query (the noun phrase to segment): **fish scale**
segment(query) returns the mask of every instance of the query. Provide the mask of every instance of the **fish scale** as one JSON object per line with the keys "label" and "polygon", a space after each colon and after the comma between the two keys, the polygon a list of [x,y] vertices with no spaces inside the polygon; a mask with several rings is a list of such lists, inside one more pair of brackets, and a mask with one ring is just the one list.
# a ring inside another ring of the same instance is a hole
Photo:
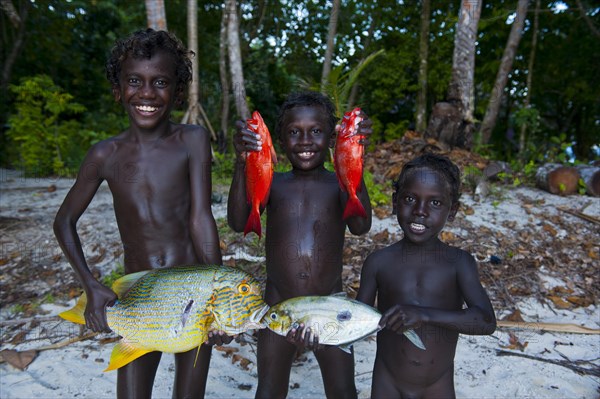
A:
{"label": "fish scale", "polygon": [[[134,273],[117,280],[113,287],[119,298],[114,306],[107,308],[106,313],[108,324],[113,331],[122,337],[115,347],[107,371],[121,367],[138,357],[151,351],[175,353],[187,351],[199,346],[205,341],[210,330],[221,330],[231,335],[240,333],[249,329],[265,327],[259,322],[268,308],[262,297],[261,286],[251,275],[236,268],[216,265],[189,265]],[[84,324],[83,312],[87,303],[83,294],[74,309],[61,313],[62,318],[78,323]]]}

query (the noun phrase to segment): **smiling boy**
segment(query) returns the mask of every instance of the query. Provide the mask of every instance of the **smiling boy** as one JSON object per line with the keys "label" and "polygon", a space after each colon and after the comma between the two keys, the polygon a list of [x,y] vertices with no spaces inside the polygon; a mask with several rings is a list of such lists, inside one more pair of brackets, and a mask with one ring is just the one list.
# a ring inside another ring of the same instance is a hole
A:
{"label": "smiling boy", "polygon": [[[447,221],[453,221],[459,207],[460,175],[458,167],[445,157],[427,153],[407,163],[394,185],[393,203],[398,222],[405,236],[401,240],[368,256],[363,266],[357,299],[372,306],[376,303],[383,316],[379,324],[384,328],[377,335],[377,353],[374,365],[371,398],[411,398],[454,397],[454,357],[459,334],[484,335],[493,333],[496,326],[494,311],[487,295],[479,280],[476,261],[469,253],[443,243],[438,236]],[[422,350],[411,344],[402,333],[409,329],[415,329],[427,349]]]}
{"label": "smiling boy", "polygon": [[[342,291],[342,252],[346,227],[355,235],[365,234],[371,226],[371,208],[368,194],[363,182],[359,197],[368,217],[351,217],[344,221],[342,217],[348,196],[341,190],[335,174],[325,169],[324,164],[334,143],[336,119],[332,102],[320,93],[307,92],[291,94],[281,108],[276,130],[281,146],[292,166],[292,170],[284,173],[275,173],[267,205],[266,248],[267,277],[265,300],[271,306],[286,299],[306,295],[328,295]],[[314,348],[311,332],[295,331],[299,336],[282,337],[266,329],[258,331],[258,385],[256,398],[281,398],[287,395],[291,367],[300,341],[304,340],[307,346],[311,347],[320,366],[327,398],[356,398],[353,356],[336,347]],[[262,144],[257,136],[240,121],[234,143],[238,158],[228,200],[228,222],[235,231],[243,231],[250,209],[246,197],[244,163],[246,152],[259,150]],[[359,126],[360,134],[367,135],[371,133],[371,123],[367,118]]]}
{"label": "smiling boy", "polygon": [[[95,144],[89,151],[81,166],[76,180],[56,215],[54,229],[59,244],[82,284],[89,300],[85,311],[86,326],[94,331],[110,331],[106,318],[105,308],[112,305],[116,299],[115,293],[94,278],[85,259],[76,225],[103,181],[107,182],[113,197],[114,210],[123,246],[125,273],[188,264],[222,264],[216,225],[210,207],[211,183],[211,161],[209,135],[199,126],[174,124],[169,118],[175,103],[180,101],[191,78],[191,64],[188,52],[177,38],[166,32],[149,29],[136,32],[126,39],[117,41],[107,64],[107,77],[111,83],[115,101],[120,102],[128,115],[129,127],[118,135]],[[203,397],[211,354],[210,346],[202,345],[195,368],[196,350],[175,355],[175,383],[172,397]],[[151,352],[118,369],[117,397],[150,398],[155,375],[161,356],[161,352]]]}

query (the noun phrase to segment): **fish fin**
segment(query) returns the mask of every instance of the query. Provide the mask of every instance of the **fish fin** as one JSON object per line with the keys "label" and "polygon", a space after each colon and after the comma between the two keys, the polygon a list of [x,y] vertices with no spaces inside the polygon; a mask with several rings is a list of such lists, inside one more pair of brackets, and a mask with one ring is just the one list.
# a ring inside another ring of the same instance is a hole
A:
{"label": "fish fin", "polygon": [[340,292],[334,293],[329,296],[333,297],[338,297],[344,299],[348,298],[348,297],[347,293],[342,291],[343,292]]}
{"label": "fish fin", "polygon": [[117,294],[118,298],[122,298],[137,281],[145,275],[151,271],[149,270],[128,274],[116,280],[111,287],[113,291]]}
{"label": "fish fin", "polygon": [[125,365],[151,351],[149,350],[138,348],[127,342],[122,340],[117,343],[113,349],[109,362],[109,366],[104,370],[105,372],[117,369]]}
{"label": "fish fin", "polygon": [[427,350],[426,349],[422,341],[419,336],[414,330],[410,329],[403,332],[403,333],[409,340],[412,343],[420,349],[425,350]]}
{"label": "fish fin", "polygon": [[252,231],[255,232],[261,239],[261,225],[260,214],[256,209],[252,209],[250,213],[245,227],[244,230],[244,236],[248,234],[248,233]]}
{"label": "fish fin", "polygon": [[362,204],[356,195],[352,196],[349,196],[343,215],[344,220],[350,217],[355,216],[359,216],[364,218],[368,217],[367,216],[366,212]]}
{"label": "fish fin", "polygon": [[201,346],[202,344],[198,346],[198,348],[195,359],[193,367],[195,368],[196,366],[198,357],[200,352]]}
{"label": "fish fin", "polygon": [[340,349],[346,353],[350,354],[352,353],[352,349],[353,345],[352,343],[348,344],[338,346]]}
{"label": "fish fin", "polygon": [[76,305],[72,308],[59,314],[60,317],[68,321],[79,324],[85,324],[85,320],[84,313],[87,303],[87,298],[84,292],[79,298],[76,303]]}

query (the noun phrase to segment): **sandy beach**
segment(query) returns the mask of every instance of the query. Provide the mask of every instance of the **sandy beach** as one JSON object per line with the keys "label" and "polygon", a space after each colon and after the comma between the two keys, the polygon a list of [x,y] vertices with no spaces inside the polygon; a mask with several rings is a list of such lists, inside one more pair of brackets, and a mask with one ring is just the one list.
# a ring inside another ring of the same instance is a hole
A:
{"label": "sandy beach", "polygon": [[[70,267],[61,255],[52,233],[51,222],[57,209],[73,181],[69,179],[26,179],[8,171],[1,171],[0,217],[2,221],[2,255],[0,284],[4,292],[0,311],[1,335],[0,350],[18,351],[23,356],[33,349],[36,357],[23,371],[11,365],[4,355],[0,367],[0,398],[115,398],[116,372],[105,372],[113,345],[112,335],[104,334],[51,349],[45,347],[59,345],[80,335],[80,327],[54,317],[74,301],[61,299],[39,301],[51,287],[77,287]],[[513,304],[496,309],[499,320],[517,309],[528,325],[515,329],[499,328],[492,336],[460,336],[455,362],[455,381],[457,396],[464,398],[600,398],[600,335],[541,331],[540,323],[572,324],[600,330],[600,311],[595,303],[560,308],[554,301],[524,296]],[[600,265],[597,255],[599,226],[556,210],[562,206],[582,210],[589,215],[600,218],[600,199],[586,196],[559,197],[531,188],[511,188],[505,190],[500,201],[475,201],[472,197],[463,195],[464,208],[472,211],[461,212],[458,223],[448,224],[446,230],[458,237],[465,236],[466,224],[499,229],[514,229],[514,235],[532,221],[527,204],[537,203],[541,229],[556,218],[563,218],[591,241],[590,258],[580,260],[595,271],[595,285],[600,283]],[[242,341],[214,349],[207,388],[207,398],[250,398],[254,396],[257,378],[254,335],[245,334]],[[94,267],[102,273],[113,268],[120,244],[108,188],[104,184],[78,226],[88,258],[97,257]],[[289,398],[323,398],[324,392],[318,366],[312,353],[304,353],[292,367]],[[370,396],[371,373],[376,349],[375,336],[355,344],[356,382],[360,399]],[[165,353],[157,374],[154,391],[155,398],[170,398],[174,373],[173,356]],[[544,290],[556,292],[556,287],[571,287],[577,295],[577,286],[569,283],[575,276],[557,274],[545,269],[543,263],[536,271]],[[371,236],[386,231],[394,236],[399,233],[393,217],[374,218]],[[31,315],[26,313],[24,292],[35,291],[40,305]],[[239,247],[229,244],[223,258],[235,259],[246,256]],[[225,201],[213,205],[214,218],[221,219],[225,216]],[[556,240],[565,239],[571,231],[554,224]],[[489,262],[483,250],[476,255],[480,262]],[[24,271],[27,261],[36,268]],[[28,279],[21,279],[26,271]]]}

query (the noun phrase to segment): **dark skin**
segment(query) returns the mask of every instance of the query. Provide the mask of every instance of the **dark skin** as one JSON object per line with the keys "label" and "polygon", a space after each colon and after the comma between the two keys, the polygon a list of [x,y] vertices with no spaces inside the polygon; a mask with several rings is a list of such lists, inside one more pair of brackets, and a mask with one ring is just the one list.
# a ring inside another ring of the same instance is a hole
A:
{"label": "dark skin", "polygon": [[[222,264],[216,225],[210,207],[211,185],[211,162],[209,136],[205,130],[198,126],[173,124],[168,117],[179,93],[176,87],[175,63],[169,53],[159,50],[149,59],[136,59],[130,56],[123,62],[119,85],[112,88],[115,100],[121,102],[129,117],[130,127],[118,135],[98,143],[91,148],[83,161],[75,183],[67,195],[56,216],[54,229],[58,242],[77,275],[87,295],[88,301],[85,313],[86,326],[96,332],[109,332],[105,309],[117,299],[115,293],[94,278],[84,256],[76,225],[103,181],[107,182],[113,196],[115,214],[124,250],[124,268],[127,273],[187,264]],[[202,345],[195,368],[197,349],[175,355],[176,369],[173,397],[203,397],[211,354],[210,345]],[[161,352],[151,352],[118,369],[117,396],[121,398],[150,398],[155,375],[161,356]],[[211,336],[211,343],[220,344],[222,335]]]}
{"label": "dark skin", "polygon": [[[368,194],[363,182],[359,197],[367,213],[368,218],[354,217],[344,221],[342,215],[348,196],[341,191],[335,174],[326,170],[323,163],[329,158],[329,149],[334,143],[334,132],[327,124],[327,118],[321,107],[302,106],[287,110],[281,128],[280,143],[292,165],[292,171],[284,173],[275,173],[267,205],[266,248],[267,279],[265,300],[270,306],[289,298],[306,295],[327,295],[342,291],[342,251],[346,225],[352,234],[359,235],[368,232],[371,224],[371,209]],[[335,347],[318,347],[318,337],[302,328],[291,331],[286,339],[266,329],[258,331],[258,377],[257,398],[282,398],[287,395],[291,366],[298,349],[307,346],[312,349],[320,366],[327,397],[346,398],[356,397],[353,356]],[[228,222],[235,231],[243,231],[250,209],[246,199],[244,160],[248,151],[258,150],[263,143],[240,121],[234,142],[238,159],[228,199]],[[360,134],[371,134],[371,121],[361,121]]]}
{"label": "dark skin", "polygon": [[[384,327],[377,335],[377,353],[374,367],[371,398],[410,398],[455,397],[453,377],[455,350],[459,334],[484,335],[494,333],[496,322],[494,312],[488,297],[479,280],[476,262],[471,255],[460,249],[449,246],[439,240],[438,235],[448,220],[454,220],[458,207],[458,202],[452,202],[449,186],[439,173],[427,168],[423,168],[414,172],[397,194],[395,200],[398,222],[404,233],[404,238],[395,244],[373,253],[365,261],[361,275],[361,283],[357,299],[373,307],[376,298],[378,308],[383,314],[380,325]],[[414,346],[401,332],[414,328],[426,347],[425,351]]]}

